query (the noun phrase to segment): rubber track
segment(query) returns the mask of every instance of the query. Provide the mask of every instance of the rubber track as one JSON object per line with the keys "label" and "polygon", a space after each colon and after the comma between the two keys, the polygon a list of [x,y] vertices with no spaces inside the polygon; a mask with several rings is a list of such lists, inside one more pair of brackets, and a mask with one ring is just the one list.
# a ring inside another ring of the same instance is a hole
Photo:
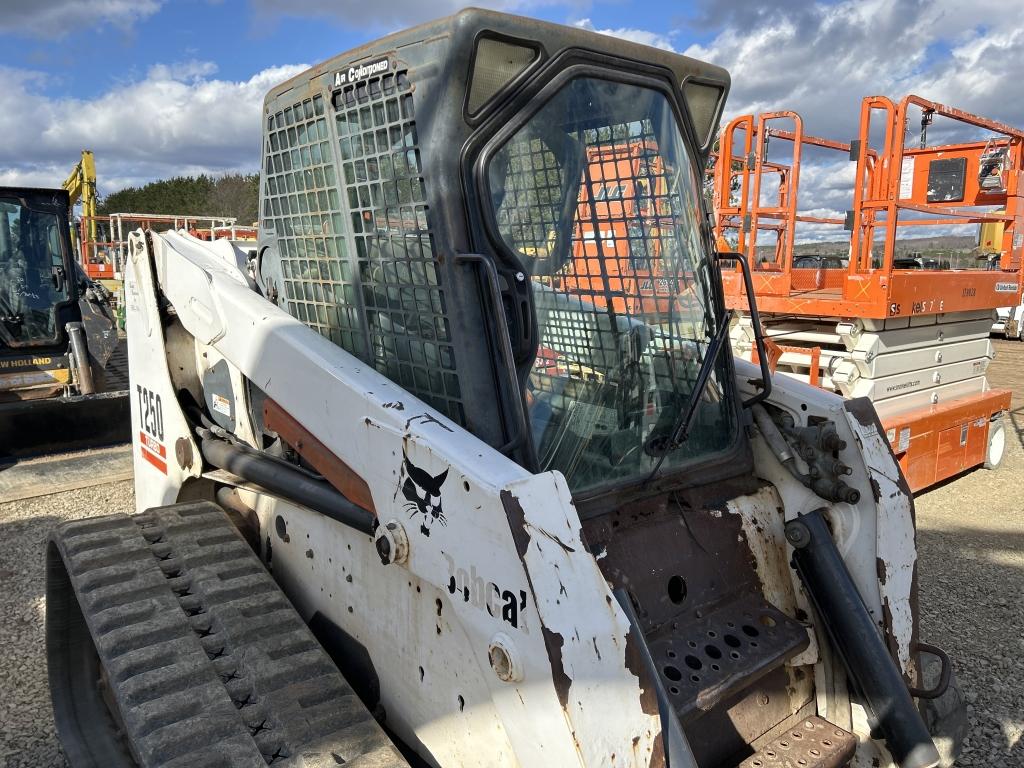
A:
{"label": "rubber track", "polygon": [[310,768],[344,765],[353,768],[408,766],[312,635],[308,628],[219,507],[205,501],[152,509],[135,516],[113,515],[62,524],[53,535],[70,577],[136,755],[145,768],[303,766]]}

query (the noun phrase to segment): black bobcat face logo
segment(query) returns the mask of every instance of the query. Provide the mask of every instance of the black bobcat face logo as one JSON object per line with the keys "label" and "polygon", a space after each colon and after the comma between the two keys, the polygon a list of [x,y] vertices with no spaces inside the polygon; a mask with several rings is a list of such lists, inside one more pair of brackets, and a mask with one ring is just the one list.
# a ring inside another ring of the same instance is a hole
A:
{"label": "black bobcat face logo", "polygon": [[442,509],[440,495],[441,487],[445,481],[449,471],[447,468],[441,475],[434,476],[412,464],[403,451],[403,471],[406,477],[401,487],[402,493],[407,502],[403,508],[413,517],[421,514],[420,529],[425,536],[430,536],[430,528],[435,521],[446,527],[447,521]]}

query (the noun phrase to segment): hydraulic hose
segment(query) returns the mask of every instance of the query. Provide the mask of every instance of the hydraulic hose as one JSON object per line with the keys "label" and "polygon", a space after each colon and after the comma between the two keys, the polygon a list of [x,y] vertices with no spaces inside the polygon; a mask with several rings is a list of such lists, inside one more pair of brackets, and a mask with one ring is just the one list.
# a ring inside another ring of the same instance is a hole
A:
{"label": "hydraulic hose", "polygon": [[373,535],[376,519],[373,513],[355,504],[326,482],[313,479],[300,470],[289,468],[281,462],[213,437],[203,437],[201,441],[201,451],[204,458],[213,465],[258,485],[277,495],[313,510],[369,536]]}
{"label": "hydraulic hose", "polygon": [[940,757],[910,694],[900,671],[891,656],[850,575],[829,531],[821,509],[800,516],[786,524],[785,536],[794,549],[793,559],[799,574],[849,674],[877,722],[891,754],[900,768],[933,768],[939,765]]}
{"label": "hydraulic hose", "polygon": [[781,463],[793,477],[807,487],[810,482],[810,477],[800,472],[797,467],[794,454],[785,438],[762,404],[755,404],[751,409],[756,425],[766,441],[769,447]]}

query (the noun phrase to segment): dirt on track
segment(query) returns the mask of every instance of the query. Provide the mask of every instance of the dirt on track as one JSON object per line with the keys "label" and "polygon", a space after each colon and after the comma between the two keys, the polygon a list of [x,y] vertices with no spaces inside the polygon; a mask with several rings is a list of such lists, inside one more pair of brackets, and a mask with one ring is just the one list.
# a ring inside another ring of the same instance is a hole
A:
{"label": "dirt on track", "polygon": [[[1007,418],[1007,455],[999,471],[975,470],[917,496],[920,597],[923,639],[948,650],[969,702],[971,733],[959,765],[963,768],[1022,768],[1024,761],[1024,640],[1024,362],[1024,343],[996,341],[997,357],[988,372],[992,385],[1014,390],[1012,411]],[[48,529],[61,520],[119,511],[132,512],[134,503],[131,481],[123,481],[0,505],[0,604],[0,648],[0,768],[58,768],[63,765],[54,731],[47,684],[44,645],[43,551]]]}

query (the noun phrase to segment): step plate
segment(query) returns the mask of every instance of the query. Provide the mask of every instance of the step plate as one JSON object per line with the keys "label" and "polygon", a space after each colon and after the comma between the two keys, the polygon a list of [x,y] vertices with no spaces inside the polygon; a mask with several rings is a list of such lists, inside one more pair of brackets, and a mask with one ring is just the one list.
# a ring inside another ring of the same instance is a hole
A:
{"label": "step plate", "polygon": [[669,628],[648,638],[650,650],[663,675],[663,683],[683,723],[698,717],[732,694],[745,688],[806,648],[809,642],[806,629],[770,604],[751,595],[745,595],[691,623],[685,630]]}
{"label": "step plate", "polygon": [[846,766],[855,753],[857,740],[853,734],[817,716],[811,716],[798,725],[788,730],[740,764],[737,768],[839,768]]}

